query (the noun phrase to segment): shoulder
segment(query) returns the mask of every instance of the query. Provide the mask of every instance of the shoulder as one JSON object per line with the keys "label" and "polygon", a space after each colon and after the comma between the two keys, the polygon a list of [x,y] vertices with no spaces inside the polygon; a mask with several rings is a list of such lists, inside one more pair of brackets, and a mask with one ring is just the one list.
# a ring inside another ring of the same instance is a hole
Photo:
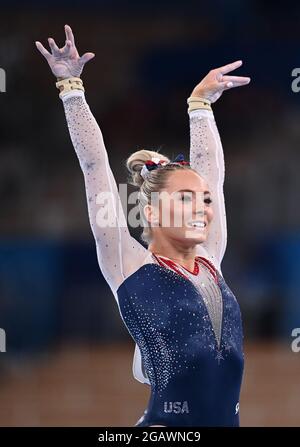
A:
{"label": "shoulder", "polygon": [[208,268],[216,280],[217,280],[218,276],[219,275],[223,276],[222,275],[220,268],[216,267],[210,259],[207,258],[209,257],[200,256],[196,256],[196,258],[195,259],[207,268]]}

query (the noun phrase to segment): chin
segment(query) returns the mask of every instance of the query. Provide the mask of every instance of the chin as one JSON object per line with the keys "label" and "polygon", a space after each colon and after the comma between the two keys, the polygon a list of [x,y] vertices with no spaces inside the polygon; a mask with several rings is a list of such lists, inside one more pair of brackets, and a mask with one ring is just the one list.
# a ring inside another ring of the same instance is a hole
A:
{"label": "chin", "polygon": [[206,241],[206,237],[199,237],[197,238],[191,238],[190,240],[194,242],[195,244],[199,244],[204,242]]}
{"label": "chin", "polygon": [[187,239],[193,241],[197,243],[205,242],[207,238],[207,232],[200,233],[202,232],[195,230],[191,230],[189,227],[184,233],[185,239]]}

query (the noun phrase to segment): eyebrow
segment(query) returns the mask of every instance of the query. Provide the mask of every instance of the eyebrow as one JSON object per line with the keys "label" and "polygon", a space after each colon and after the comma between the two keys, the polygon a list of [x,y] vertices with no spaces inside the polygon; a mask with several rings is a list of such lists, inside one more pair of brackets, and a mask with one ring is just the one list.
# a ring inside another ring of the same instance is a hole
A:
{"label": "eyebrow", "polygon": [[[183,189],[176,191],[179,192],[192,192],[192,193],[196,191],[194,191],[189,189]],[[210,191],[204,191],[204,194],[210,194]]]}

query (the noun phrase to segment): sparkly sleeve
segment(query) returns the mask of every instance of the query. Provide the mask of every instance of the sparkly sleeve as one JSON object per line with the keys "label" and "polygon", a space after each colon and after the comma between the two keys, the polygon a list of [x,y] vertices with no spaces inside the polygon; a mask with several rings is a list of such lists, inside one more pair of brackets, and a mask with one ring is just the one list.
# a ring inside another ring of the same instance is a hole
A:
{"label": "sparkly sleeve", "polygon": [[98,263],[103,275],[117,299],[116,291],[126,277],[138,269],[149,252],[146,248],[130,235],[116,183],[110,167],[108,156],[104,143],[102,133],[87,103],[83,91],[76,90],[65,95],[62,99],[68,127],[70,135],[84,178],[89,220],[95,241]]}
{"label": "sparkly sleeve", "polygon": [[197,249],[199,255],[208,257],[218,270],[221,271],[221,263],[226,249],[227,239],[227,229],[225,203],[223,189],[225,174],[225,169],[223,149],[213,112],[205,109],[199,109],[189,112],[190,126],[190,161],[191,167],[197,171],[206,181],[211,192],[213,212],[213,219],[211,222],[207,240],[198,246]]}

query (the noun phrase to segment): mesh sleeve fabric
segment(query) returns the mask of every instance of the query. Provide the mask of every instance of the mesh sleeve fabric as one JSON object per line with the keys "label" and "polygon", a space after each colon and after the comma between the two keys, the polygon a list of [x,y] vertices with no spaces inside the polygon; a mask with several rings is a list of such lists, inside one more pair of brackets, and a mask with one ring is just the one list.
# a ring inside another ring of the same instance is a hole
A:
{"label": "mesh sleeve fabric", "polygon": [[[117,289],[126,278],[140,267],[149,253],[146,248],[130,235],[116,183],[109,164],[108,156],[101,131],[87,103],[83,91],[76,90],[67,94],[62,97],[63,104],[70,136],[84,176],[85,187],[87,202],[89,221],[96,244],[98,262],[103,275],[117,300]],[[100,221],[103,215],[109,216],[109,221],[104,227]],[[104,194],[99,201],[99,193]]]}
{"label": "mesh sleeve fabric", "polygon": [[213,213],[213,218],[206,241],[197,246],[197,254],[208,258],[221,273],[221,263],[226,249],[227,241],[227,228],[225,202],[223,188],[225,173],[225,167],[223,150],[221,141],[212,110],[199,109],[189,112],[190,126],[190,163],[192,168],[196,170],[207,183],[211,194]]}

